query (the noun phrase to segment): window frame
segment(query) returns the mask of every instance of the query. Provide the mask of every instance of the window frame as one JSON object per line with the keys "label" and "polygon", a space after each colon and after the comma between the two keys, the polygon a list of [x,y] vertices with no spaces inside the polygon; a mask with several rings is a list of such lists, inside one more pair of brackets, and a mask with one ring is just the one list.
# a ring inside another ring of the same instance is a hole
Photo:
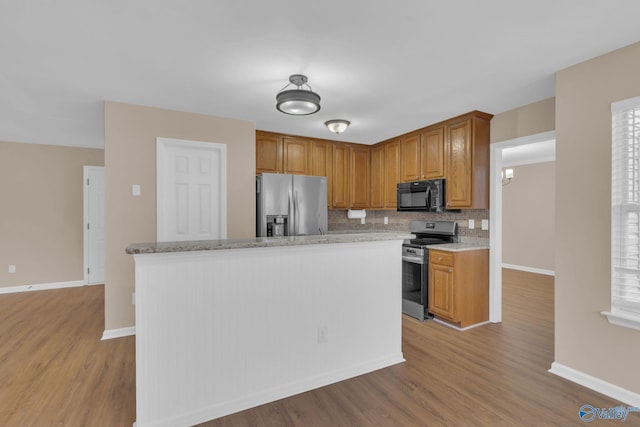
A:
{"label": "window frame", "polygon": [[[611,190],[611,309],[600,313],[612,324],[640,330],[640,303],[632,300],[638,296],[632,294],[629,299],[624,296],[626,284],[623,275],[627,274],[631,275],[632,285],[640,289],[640,96],[611,103],[612,149]],[[625,114],[633,114],[631,132],[623,131],[625,126]],[[636,214],[636,221],[630,220],[629,214]],[[631,150],[630,154],[625,155],[625,149],[627,153]],[[634,228],[633,234],[629,231]],[[630,247],[636,250],[629,251]]]}

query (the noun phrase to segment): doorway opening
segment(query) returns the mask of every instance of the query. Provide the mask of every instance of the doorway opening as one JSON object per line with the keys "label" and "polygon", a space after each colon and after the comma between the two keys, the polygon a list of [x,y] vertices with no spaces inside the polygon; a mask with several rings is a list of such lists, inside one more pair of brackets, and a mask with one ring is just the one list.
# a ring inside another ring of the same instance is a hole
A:
{"label": "doorway opening", "polygon": [[[555,131],[551,131],[491,144],[490,151],[490,204],[491,208],[490,223],[490,297],[490,322],[497,323],[502,321],[502,274],[503,252],[503,232],[502,228],[503,216],[503,179],[502,175],[503,163],[503,154],[508,150],[519,147],[539,148],[550,141],[555,141]],[[526,152],[525,156],[535,156]]]}

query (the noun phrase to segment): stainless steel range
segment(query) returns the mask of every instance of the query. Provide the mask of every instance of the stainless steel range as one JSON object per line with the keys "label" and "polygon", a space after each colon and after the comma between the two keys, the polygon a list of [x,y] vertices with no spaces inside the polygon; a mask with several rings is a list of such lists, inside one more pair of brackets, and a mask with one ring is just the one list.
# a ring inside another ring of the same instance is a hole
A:
{"label": "stainless steel range", "polygon": [[457,243],[459,239],[457,222],[453,221],[410,221],[410,232],[415,235],[414,239],[405,240],[402,247],[402,312],[422,321],[433,316],[428,311],[428,248],[433,245],[449,243]]}

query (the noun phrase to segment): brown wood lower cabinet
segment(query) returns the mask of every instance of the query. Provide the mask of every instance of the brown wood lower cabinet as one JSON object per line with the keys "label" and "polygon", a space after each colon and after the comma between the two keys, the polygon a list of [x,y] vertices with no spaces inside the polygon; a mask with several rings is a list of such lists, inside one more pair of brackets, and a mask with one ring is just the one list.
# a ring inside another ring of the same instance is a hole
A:
{"label": "brown wood lower cabinet", "polygon": [[428,310],[438,318],[452,323],[462,328],[489,320],[489,249],[483,249],[455,252],[429,249],[429,258]]}

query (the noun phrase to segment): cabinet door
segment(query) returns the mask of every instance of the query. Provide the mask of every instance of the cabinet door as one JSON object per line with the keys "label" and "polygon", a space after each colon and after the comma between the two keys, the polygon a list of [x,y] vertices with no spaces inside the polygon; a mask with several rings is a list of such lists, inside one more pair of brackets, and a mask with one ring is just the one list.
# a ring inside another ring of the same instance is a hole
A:
{"label": "cabinet door", "polygon": [[444,126],[436,129],[428,131],[422,134],[421,157],[421,161],[422,179],[437,179],[445,177],[444,164]]}
{"label": "cabinet door", "polygon": [[297,139],[286,137],[283,140],[284,159],[283,157],[284,167],[284,173],[290,174],[309,175],[311,171],[310,165],[310,142],[306,140]]}
{"label": "cabinet door", "polygon": [[367,147],[351,147],[351,207],[360,209],[370,207],[370,149]]}
{"label": "cabinet door", "polygon": [[447,125],[447,141],[446,146],[447,164],[446,201],[447,207],[454,208],[458,208],[471,207],[473,190],[472,185],[473,172],[472,165],[472,142],[471,135],[472,127],[471,120],[466,120],[458,123]]}
{"label": "cabinet door", "polygon": [[385,147],[381,145],[371,148],[371,208],[385,208],[384,185],[384,178],[385,160],[384,153]]}
{"label": "cabinet door", "polygon": [[390,208],[397,208],[397,183],[400,182],[400,141],[396,140],[385,145],[385,150],[384,154],[385,160],[384,196],[385,200],[385,207]]}
{"label": "cabinet door", "polygon": [[429,270],[428,299],[428,310],[434,314],[453,321],[457,321],[455,308],[454,281],[454,275],[452,267],[444,265],[431,263]]}
{"label": "cabinet door", "polygon": [[327,177],[327,196],[328,206],[331,207],[332,199],[333,182],[332,161],[332,153],[333,143],[322,141],[313,141],[312,146],[311,175],[318,176],[323,176]]}
{"label": "cabinet door", "polygon": [[268,133],[256,132],[256,173],[283,173],[282,154],[282,137]]}
{"label": "cabinet door", "polygon": [[350,205],[350,149],[346,144],[333,144],[333,192],[332,196],[333,200],[332,204],[332,208],[339,209],[348,209]]}
{"label": "cabinet door", "polygon": [[411,135],[402,137],[401,144],[401,178],[402,182],[415,181],[421,179],[421,135],[418,134]]}

